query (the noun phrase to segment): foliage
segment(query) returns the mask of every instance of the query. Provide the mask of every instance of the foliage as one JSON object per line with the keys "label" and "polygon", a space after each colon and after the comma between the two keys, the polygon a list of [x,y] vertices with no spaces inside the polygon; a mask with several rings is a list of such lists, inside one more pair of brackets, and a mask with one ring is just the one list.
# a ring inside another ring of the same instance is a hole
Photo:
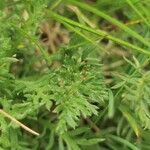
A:
{"label": "foliage", "polygon": [[[149,38],[150,16],[149,18],[150,10],[149,0],[137,1],[139,0],[124,0],[120,1],[100,0],[95,1],[89,0],[27,0],[23,1],[19,0],[0,0],[0,101],[0,149],[25,150],[51,149],[70,150],[91,150],[108,149],[117,150],[121,149],[146,150],[150,149],[150,145],[149,141],[150,135],[150,82],[149,59],[150,54],[149,50],[150,44]],[[69,42],[67,44],[62,40],[67,37]],[[46,44],[45,39],[49,40]]]}

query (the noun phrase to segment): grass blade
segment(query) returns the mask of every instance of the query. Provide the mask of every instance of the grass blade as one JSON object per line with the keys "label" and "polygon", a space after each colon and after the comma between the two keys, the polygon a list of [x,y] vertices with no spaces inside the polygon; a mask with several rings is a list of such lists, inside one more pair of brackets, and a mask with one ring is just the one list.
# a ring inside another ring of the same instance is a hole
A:
{"label": "grass blade", "polygon": [[127,120],[128,120],[129,123],[133,129],[137,137],[139,137],[140,132],[139,129],[139,128],[135,120],[131,115],[130,112],[129,114],[127,110],[124,106],[120,106],[119,109]]}
{"label": "grass blade", "polygon": [[131,1],[132,0],[126,0],[126,1],[128,4],[136,13],[145,23],[149,28],[150,26],[150,24],[147,20],[142,14],[135,6]]}
{"label": "grass blade", "polygon": [[128,141],[119,137],[118,137],[114,135],[109,135],[109,137],[115,141],[119,142],[127,146],[133,150],[141,150],[138,148],[134,145]]}
{"label": "grass blade", "polygon": [[114,116],[114,98],[113,94],[111,90],[109,90],[109,98],[108,111],[108,117],[111,118]]}
{"label": "grass blade", "polygon": [[71,20],[63,16],[57,14],[49,10],[47,12],[49,16],[53,17],[56,20],[62,23],[66,22],[67,23],[80,28],[92,33],[98,35],[98,36],[106,38],[114,42],[123,46],[125,46],[129,48],[133,49],[139,52],[147,55],[150,56],[150,52],[147,50],[145,50],[139,47],[133,45],[127,42],[114,37],[105,32],[101,30],[97,30],[93,28],[83,25],[77,22]]}
{"label": "grass blade", "polygon": [[95,8],[83,3],[73,0],[68,0],[68,2],[77,6],[81,8],[91,12],[96,15],[101,17],[108,21],[117,26],[121,29],[126,32],[130,35],[132,36],[141,42],[145,45],[149,47],[150,45],[150,43],[140,35],[125,25],[119,21],[112,17],[106,14],[99,10],[98,10]]}

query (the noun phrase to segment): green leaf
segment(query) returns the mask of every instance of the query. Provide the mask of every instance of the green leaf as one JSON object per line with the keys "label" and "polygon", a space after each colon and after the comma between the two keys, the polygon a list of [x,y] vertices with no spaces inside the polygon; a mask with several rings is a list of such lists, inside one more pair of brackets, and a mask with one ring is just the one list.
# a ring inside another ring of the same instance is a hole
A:
{"label": "green leaf", "polygon": [[101,142],[105,141],[105,139],[99,138],[94,138],[92,139],[81,139],[77,140],[77,143],[80,145],[89,145],[87,146],[97,144]]}
{"label": "green leaf", "polygon": [[119,109],[123,114],[125,118],[126,118],[133,129],[137,137],[141,136],[140,135],[140,130],[136,121],[128,111],[128,109],[124,106],[121,105],[119,108]]}
{"label": "green leaf", "polygon": [[114,98],[113,94],[111,90],[110,89],[108,95],[109,93],[109,97],[108,101],[109,99],[108,110],[108,116],[109,118],[113,118],[115,110],[114,107]]}
{"label": "green leaf", "polygon": [[126,140],[121,138],[114,135],[109,135],[109,137],[113,139],[113,140],[123,144],[132,149],[133,150],[141,150],[133,144]]}

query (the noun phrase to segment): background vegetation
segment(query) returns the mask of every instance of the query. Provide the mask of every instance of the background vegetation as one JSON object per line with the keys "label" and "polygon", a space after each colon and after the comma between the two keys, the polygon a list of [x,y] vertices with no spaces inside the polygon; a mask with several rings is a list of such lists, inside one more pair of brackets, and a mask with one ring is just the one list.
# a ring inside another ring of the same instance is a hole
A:
{"label": "background vegetation", "polygon": [[0,150],[93,150],[150,150],[150,91],[150,63],[149,59],[150,55],[150,0],[0,0],[0,108]]}

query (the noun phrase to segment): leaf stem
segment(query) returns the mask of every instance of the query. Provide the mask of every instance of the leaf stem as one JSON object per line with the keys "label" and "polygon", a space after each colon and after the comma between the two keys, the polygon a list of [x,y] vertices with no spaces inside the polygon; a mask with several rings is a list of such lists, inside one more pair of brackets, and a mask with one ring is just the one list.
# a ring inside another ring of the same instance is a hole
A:
{"label": "leaf stem", "polygon": [[31,129],[25,125],[20,122],[16,119],[3,110],[1,108],[0,110],[0,114],[4,115],[3,116],[8,118],[13,122],[21,127],[25,130],[34,135],[39,136],[39,133],[36,132]]}

